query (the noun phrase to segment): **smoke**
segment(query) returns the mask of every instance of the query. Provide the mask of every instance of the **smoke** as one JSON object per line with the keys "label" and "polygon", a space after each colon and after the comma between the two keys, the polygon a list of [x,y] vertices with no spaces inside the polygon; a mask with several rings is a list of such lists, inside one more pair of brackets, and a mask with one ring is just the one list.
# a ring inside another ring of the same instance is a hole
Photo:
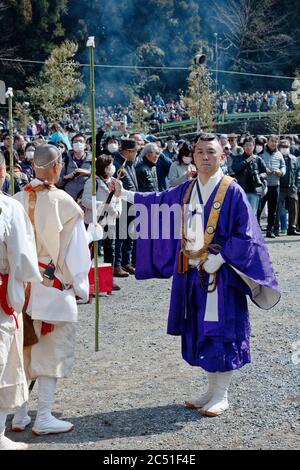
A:
{"label": "smoke", "polygon": [[[94,35],[96,40],[95,63],[122,65],[159,66],[177,66],[190,67],[194,54],[198,51],[203,39],[199,10],[200,0],[112,0],[105,2],[98,0],[91,1],[86,0],[79,2],[69,2],[75,5],[69,11],[67,20],[69,28],[73,26],[74,39],[79,40],[81,53],[79,57],[80,61],[87,62],[88,56],[85,46],[84,39],[90,35]],[[189,71],[153,71],[95,68],[96,86],[96,98],[97,104],[114,104],[126,101],[133,92],[147,93],[147,91],[166,93],[170,96],[174,96],[179,88],[183,89],[187,87],[186,79]],[[88,71],[84,70],[85,78],[88,82]],[[74,30],[78,24],[78,31]]]}

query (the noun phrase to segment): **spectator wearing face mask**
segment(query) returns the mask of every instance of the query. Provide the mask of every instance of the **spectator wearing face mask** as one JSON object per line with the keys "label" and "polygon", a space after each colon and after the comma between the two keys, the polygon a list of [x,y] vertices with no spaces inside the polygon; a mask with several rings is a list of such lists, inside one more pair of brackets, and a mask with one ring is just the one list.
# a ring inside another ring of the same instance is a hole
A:
{"label": "spectator wearing face mask", "polygon": [[27,177],[29,183],[35,176],[35,175],[33,167],[33,162],[35,149],[36,147],[34,143],[27,143],[25,147],[25,157],[20,163],[23,172]]}
{"label": "spectator wearing face mask", "polygon": [[191,178],[196,175],[196,168],[194,164],[192,153],[192,146],[185,142],[180,149],[178,154],[177,161],[173,162],[170,168],[168,177],[169,179],[169,187],[175,187],[185,182]]}
{"label": "spectator wearing face mask", "polygon": [[114,157],[119,151],[119,146],[118,139],[113,135],[106,138],[103,150],[103,154],[110,155]]}
{"label": "spectator wearing face mask", "polygon": [[275,236],[279,237],[279,225],[282,209],[286,203],[288,213],[288,228],[287,235],[300,235],[300,233],[296,229],[296,216],[298,196],[297,193],[300,187],[300,168],[296,157],[290,154],[290,142],[286,139],[282,139],[279,144],[279,150],[283,156],[285,162],[286,170],[285,174],[280,179],[280,186],[279,199],[276,212],[275,225],[274,232]]}
{"label": "spectator wearing face mask", "polygon": [[86,139],[84,134],[78,133],[73,136],[72,141],[72,151],[70,151],[69,157],[64,160],[64,167],[61,173],[59,181],[57,185],[60,188],[65,190],[75,201],[80,202],[85,182],[90,177],[92,161],[91,155],[86,150]]}
{"label": "spectator wearing face mask", "polygon": [[259,221],[263,209],[266,203],[268,204],[268,215],[267,232],[266,236],[269,238],[275,238],[274,230],[275,218],[279,198],[280,186],[280,178],[286,174],[286,167],[284,159],[281,153],[278,149],[278,144],[279,140],[277,135],[270,135],[267,143],[265,147],[264,152],[261,157],[264,161],[267,171],[267,183],[268,189],[266,195],[262,198],[260,206],[257,213]]}
{"label": "spectator wearing face mask", "polygon": [[104,153],[106,154],[110,153],[111,154],[115,152],[108,152],[107,149],[107,144],[109,141],[109,139],[115,139],[115,136],[107,137],[104,146],[102,146],[102,141],[104,136],[106,132],[110,130],[112,125],[112,121],[111,120],[107,120],[102,127],[98,129],[96,136],[96,155],[97,157]]}
{"label": "spectator wearing face mask", "polygon": [[238,184],[242,187],[246,194],[249,202],[256,216],[259,205],[260,197],[260,192],[258,191],[263,185],[263,179],[266,179],[267,175],[267,171],[266,166],[262,158],[254,154],[255,142],[254,137],[245,137],[243,147],[244,153],[235,157],[233,161],[232,169],[236,176]]}
{"label": "spectator wearing face mask", "polygon": [[[116,219],[120,217],[122,210],[122,200],[113,196],[111,202],[107,208],[108,215],[100,222],[103,227],[104,233],[102,244],[104,252],[104,262],[109,263],[114,267],[115,248]],[[111,155],[101,154],[96,161],[96,201],[98,217],[99,215],[100,217],[104,209],[105,204],[110,192],[108,188],[116,169],[113,163],[113,159]],[[84,208],[84,220],[86,225],[92,222],[92,178],[89,178],[85,184],[81,203]],[[120,287],[114,283],[113,290],[120,290]]]}
{"label": "spectator wearing face mask", "polygon": [[264,149],[266,141],[263,137],[258,136],[255,140],[255,148],[254,153],[258,156],[262,156],[263,152],[264,154]]}

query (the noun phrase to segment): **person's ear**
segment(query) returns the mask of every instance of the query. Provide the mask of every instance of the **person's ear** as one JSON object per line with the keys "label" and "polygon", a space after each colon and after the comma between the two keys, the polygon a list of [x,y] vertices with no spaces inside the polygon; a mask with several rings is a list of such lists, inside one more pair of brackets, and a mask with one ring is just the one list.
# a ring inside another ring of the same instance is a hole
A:
{"label": "person's ear", "polygon": [[61,164],[60,166],[60,164],[56,162],[53,166],[53,168],[52,166],[54,172],[56,175],[60,173]]}
{"label": "person's ear", "polygon": [[223,151],[220,158],[220,163],[224,162],[224,161],[226,158],[226,153]]}

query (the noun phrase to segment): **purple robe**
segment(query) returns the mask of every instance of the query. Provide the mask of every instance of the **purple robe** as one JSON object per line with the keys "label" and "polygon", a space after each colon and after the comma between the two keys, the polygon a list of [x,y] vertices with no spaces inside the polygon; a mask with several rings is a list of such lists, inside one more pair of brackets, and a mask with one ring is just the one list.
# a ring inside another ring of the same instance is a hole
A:
{"label": "purple robe", "polygon": [[[180,335],[182,339],[182,356],[190,365],[199,366],[210,372],[222,372],[239,368],[250,362],[250,325],[246,294],[258,306],[265,309],[272,308],[281,298],[270,258],[254,213],[244,192],[238,184],[233,181],[228,190],[223,203],[216,232],[212,242],[222,246],[221,254],[225,261],[218,273],[218,321],[204,321],[207,292],[201,287],[197,268],[190,269],[184,274],[178,274],[178,254],[181,247],[181,240],[175,239],[174,234],[179,233],[181,220],[173,221],[170,239],[163,239],[160,232],[158,239],[144,238],[137,238],[136,278],[140,280],[154,278],[173,278],[167,333],[173,335]],[[177,203],[182,205],[184,196],[191,181],[161,193],[135,193],[135,205],[143,204],[147,209],[148,235],[151,234],[151,205],[156,204],[166,204],[170,206]],[[211,208],[220,182],[213,191],[204,208],[204,226],[206,226]],[[252,280],[250,287],[233,268]],[[208,274],[204,278],[208,283]]]}

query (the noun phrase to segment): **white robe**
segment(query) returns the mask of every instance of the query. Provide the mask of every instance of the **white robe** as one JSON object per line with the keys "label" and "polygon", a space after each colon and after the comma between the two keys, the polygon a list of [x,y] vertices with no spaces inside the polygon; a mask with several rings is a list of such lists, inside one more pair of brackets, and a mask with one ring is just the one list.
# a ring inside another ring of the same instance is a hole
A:
{"label": "white robe", "polygon": [[14,318],[5,314],[0,305],[0,409],[9,410],[22,405],[28,396],[28,389],[23,364],[23,334],[22,309],[25,299],[23,282],[39,283],[42,279],[39,271],[34,236],[31,224],[28,217],[20,203],[0,193],[0,273],[9,275],[7,298],[8,302],[15,310],[19,326],[17,330]]}
{"label": "white robe", "polygon": [[[89,294],[89,288],[88,275],[91,264],[86,231],[82,220],[77,220],[66,255],[66,265],[72,276],[72,289],[64,291],[42,285],[34,286],[32,292],[28,311],[34,320],[34,325],[36,333],[39,338],[39,342],[33,346],[25,348],[24,355],[26,374],[28,378],[35,379],[39,376],[46,376],[60,378],[70,376],[73,367],[75,348],[75,324],[77,320],[77,307],[75,295],[87,301]],[[41,320],[55,324],[53,332],[41,336]],[[48,263],[51,259],[42,259],[42,263]]]}

